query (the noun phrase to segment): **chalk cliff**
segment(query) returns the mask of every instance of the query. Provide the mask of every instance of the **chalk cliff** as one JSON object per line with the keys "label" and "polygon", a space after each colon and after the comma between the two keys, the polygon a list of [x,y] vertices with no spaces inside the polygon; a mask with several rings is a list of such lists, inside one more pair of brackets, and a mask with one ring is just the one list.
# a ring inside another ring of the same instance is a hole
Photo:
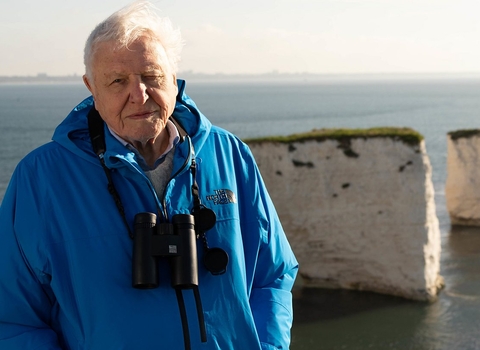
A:
{"label": "chalk cliff", "polygon": [[452,225],[480,226],[480,168],[479,164],[480,160],[480,130],[457,130],[459,131],[450,132],[447,137],[447,179],[445,188],[446,202]]}
{"label": "chalk cliff", "polygon": [[246,140],[255,157],[293,248],[300,263],[299,273],[306,287],[343,288],[378,292],[418,300],[434,300],[442,285],[442,279],[439,274],[440,264],[440,237],[438,220],[435,212],[434,191],[431,179],[431,168],[422,136],[410,129],[385,128],[360,130],[320,130],[305,134],[288,137]]}

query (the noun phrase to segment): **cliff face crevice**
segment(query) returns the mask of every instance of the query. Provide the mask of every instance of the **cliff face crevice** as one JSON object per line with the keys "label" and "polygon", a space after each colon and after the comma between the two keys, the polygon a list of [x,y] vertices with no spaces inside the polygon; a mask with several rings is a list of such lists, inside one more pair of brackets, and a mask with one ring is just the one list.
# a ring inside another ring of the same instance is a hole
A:
{"label": "cliff face crevice", "polygon": [[356,137],[350,134],[347,143],[344,139],[292,138],[287,141],[277,139],[248,141],[300,264],[299,273],[306,287],[341,288],[379,292],[419,300],[434,300],[441,287],[440,266],[440,231],[435,209],[433,185],[431,179],[431,168],[423,140],[418,138],[416,142],[406,142],[398,137],[377,135]]}

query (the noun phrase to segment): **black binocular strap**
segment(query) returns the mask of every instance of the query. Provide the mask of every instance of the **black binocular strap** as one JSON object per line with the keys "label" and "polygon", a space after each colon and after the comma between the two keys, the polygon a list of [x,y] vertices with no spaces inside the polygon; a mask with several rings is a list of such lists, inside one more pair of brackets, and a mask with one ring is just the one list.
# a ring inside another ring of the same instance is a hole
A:
{"label": "black binocular strap", "polygon": [[119,194],[114,185],[110,170],[105,164],[104,155],[106,149],[104,133],[104,122],[96,109],[92,107],[88,115],[88,125],[90,137],[93,149],[100,161],[102,167],[106,175],[108,183],[108,190],[115,202],[117,208],[128,231],[129,236],[133,239],[133,234],[127,221],[124,208]]}

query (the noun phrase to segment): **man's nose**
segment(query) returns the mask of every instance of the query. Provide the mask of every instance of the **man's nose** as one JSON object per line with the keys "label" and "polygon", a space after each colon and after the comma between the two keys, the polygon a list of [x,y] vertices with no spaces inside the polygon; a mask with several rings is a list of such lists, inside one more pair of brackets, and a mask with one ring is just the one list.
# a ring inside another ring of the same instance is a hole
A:
{"label": "man's nose", "polygon": [[136,79],[132,79],[131,81],[130,92],[130,102],[133,103],[140,103],[142,104],[146,102],[149,97],[146,84],[142,81],[141,77],[136,77]]}

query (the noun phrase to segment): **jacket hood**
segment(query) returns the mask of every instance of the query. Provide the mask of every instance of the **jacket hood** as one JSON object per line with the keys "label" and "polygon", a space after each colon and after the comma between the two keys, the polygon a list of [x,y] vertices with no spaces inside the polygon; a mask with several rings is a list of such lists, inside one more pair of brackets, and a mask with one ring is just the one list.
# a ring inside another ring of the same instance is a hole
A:
{"label": "jacket hood", "polygon": [[[97,158],[93,151],[88,130],[88,122],[87,117],[90,110],[94,105],[93,97],[90,96],[77,105],[57,127],[51,139],[77,155],[88,160],[97,162]],[[186,82],[183,80],[177,79],[178,91],[175,108],[172,116],[184,129],[191,138],[197,152],[201,149],[211,129],[212,125],[210,121],[200,112],[195,103],[185,92]]]}

